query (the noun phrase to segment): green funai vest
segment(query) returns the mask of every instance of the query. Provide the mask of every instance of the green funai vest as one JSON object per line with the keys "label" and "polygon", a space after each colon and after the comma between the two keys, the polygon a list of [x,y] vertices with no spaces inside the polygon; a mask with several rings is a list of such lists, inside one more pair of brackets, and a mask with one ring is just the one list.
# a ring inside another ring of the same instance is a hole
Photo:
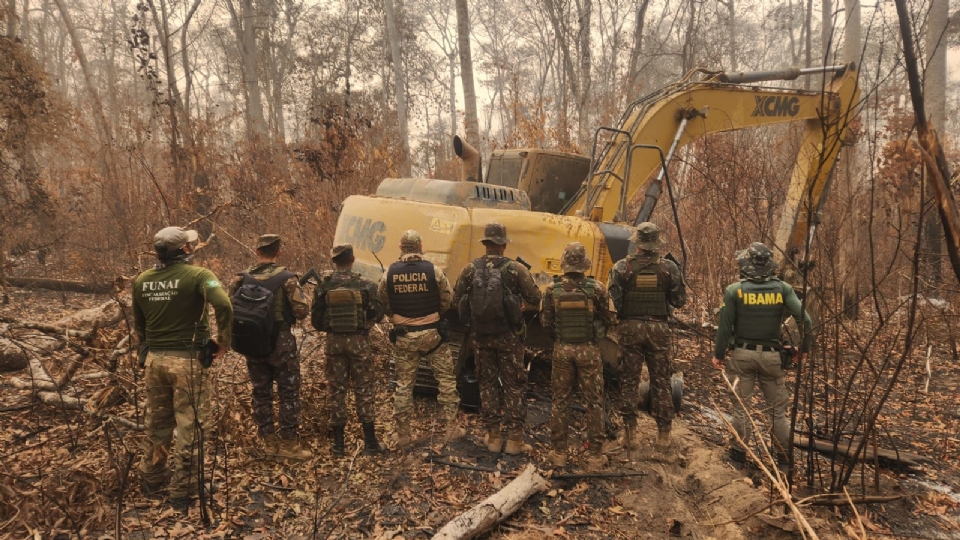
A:
{"label": "green funai vest", "polygon": [[735,323],[735,330],[737,341],[760,345],[776,345],[779,340],[785,305],[782,283],[775,278],[761,283],[741,279],[740,287],[737,291],[737,315]]}
{"label": "green funai vest", "polygon": [[623,309],[625,317],[630,318],[647,316],[666,317],[669,313],[667,302],[666,287],[661,283],[665,280],[661,277],[659,256],[646,259],[633,258],[628,260],[631,272],[625,290],[623,301]]}
{"label": "green funai vest", "polygon": [[354,278],[326,292],[326,324],[328,331],[335,333],[356,333],[364,329],[366,320],[363,298],[359,280]]}
{"label": "green funai vest", "polygon": [[563,279],[559,276],[554,279],[553,300],[556,312],[554,325],[557,338],[561,343],[583,343],[593,341],[595,337],[594,312],[595,283],[592,278],[586,278],[586,282],[582,287],[574,281],[569,281],[575,286],[573,290],[567,291],[563,289]]}

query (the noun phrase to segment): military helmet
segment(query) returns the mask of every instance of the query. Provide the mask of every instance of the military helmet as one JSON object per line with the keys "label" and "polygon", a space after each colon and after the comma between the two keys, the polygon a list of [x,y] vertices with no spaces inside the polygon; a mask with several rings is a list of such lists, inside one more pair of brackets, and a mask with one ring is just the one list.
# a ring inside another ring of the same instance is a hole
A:
{"label": "military helmet", "polygon": [[767,280],[773,276],[777,268],[777,264],[773,259],[773,253],[766,245],[760,242],[754,242],[747,248],[737,252],[736,256],[741,275],[749,279],[756,280]]}
{"label": "military helmet", "polygon": [[592,267],[592,263],[587,255],[585,246],[579,242],[571,242],[565,248],[561,260],[561,268],[564,273],[573,272],[577,272],[584,273]]}
{"label": "military helmet", "polygon": [[401,252],[410,253],[420,251],[422,241],[419,233],[414,230],[408,230],[401,234],[400,243]]}
{"label": "military helmet", "polygon": [[651,222],[641,222],[631,237],[631,241],[635,242],[638,249],[651,250],[656,250],[665,243],[661,236],[659,227],[655,224]]}
{"label": "military helmet", "polygon": [[335,245],[331,250],[331,258],[338,261],[350,259],[353,255],[353,248],[352,244],[348,243],[344,243]]}
{"label": "military helmet", "polygon": [[490,242],[499,245],[506,245],[509,241],[505,225],[496,222],[492,222],[485,225],[484,230],[484,236],[481,240],[481,242]]}

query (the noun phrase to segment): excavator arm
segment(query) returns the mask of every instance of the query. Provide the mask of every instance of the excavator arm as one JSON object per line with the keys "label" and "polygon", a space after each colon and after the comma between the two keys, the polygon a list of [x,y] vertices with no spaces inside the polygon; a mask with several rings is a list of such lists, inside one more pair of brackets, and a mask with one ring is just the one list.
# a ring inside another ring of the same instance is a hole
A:
{"label": "excavator arm", "polygon": [[[677,149],[707,134],[798,121],[805,122],[803,139],[791,177],[786,200],[781,210],[775,240],[779,259],[794,248],[803,246],[810,222],[820,204],[859,96],[856,65],[735,74],[714,74],[702,81],[690,82],[686,79],[633,103],[622,116],[619,128],[600,128],[595,136],[591,174],[562,211],[567,215],[578,215],[595,222],[627,222],[626,205],[643,185],[647,185],[645,197],[634,223],[648,221],[663,189],[666,172],[664,167]],[[747,84],[758,81],[792,79],[801,74],[823,73],[830,77],[822,92],[772,88]],[[603,132],[608,133],[598,153],[598,140]],[[647,182],[658,171],[658,175]]]}

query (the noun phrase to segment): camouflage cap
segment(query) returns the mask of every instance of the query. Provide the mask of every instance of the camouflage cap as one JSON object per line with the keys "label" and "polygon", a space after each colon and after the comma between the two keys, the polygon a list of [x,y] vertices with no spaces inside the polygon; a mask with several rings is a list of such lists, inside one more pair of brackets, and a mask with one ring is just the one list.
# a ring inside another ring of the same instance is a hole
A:
{"label": "camouflage cap", "polygon": [[198,233],[194,230],[186,230],[181,227],[175,227],[171,226],[160,230],[154,237],[154,248],[170,251],[179,249],[188,243],[192,243],[198,240]]}
{"label": "camouflage cap", "polygon": [[737,262],[742,276],[755,281],[767,281],[773,276],[777,269],[777,265],[773,258],[773,253],[765,244],[758,242],[754,242],[747,248],[736,253]]}
{"label": "camouflage cap", "polygon": [[334,246],[331,250],[331,258],[335,259],[339,258],[341,259],[348,258],[353,256],[353,248],[352,244],[348,243],[334,245]]}
{"label": "camouflage cap", "polygon": [[505,225],[496,222],[492,222],[485,225],[484,230],[484,236],[481,240],[481,242],[491,242],[498,245],[504,245],[509,242]]}
{"label": "camouflage cap", "polygon": [[657,250],[665,243],[660,234],[660,230],[657,225],[651,222],[641,222],[631,237],[631,241],[635,242],[638,249],[651,250]]}
{"label": "camouflage cap", "polygon": [[592,267],[592,262],[587,255],[585,246],[579,242],[571,242],[565,248],[561,260],[561,268],[565,273],[572,272],[577,272],[584,273]]}
{"label": "camouflage cap", "polygon": [[264,234],[259,236],[256,244],[256,248],[258,249],[266,247],[281,241],[280,235],[276,234]]}
{"label": "camouflage cap", "polygon": [[414,230],[407,230],[401,235],[400,244],[401,251],[406,252],[414,252],[419,251],[422,242],[420,234]]}

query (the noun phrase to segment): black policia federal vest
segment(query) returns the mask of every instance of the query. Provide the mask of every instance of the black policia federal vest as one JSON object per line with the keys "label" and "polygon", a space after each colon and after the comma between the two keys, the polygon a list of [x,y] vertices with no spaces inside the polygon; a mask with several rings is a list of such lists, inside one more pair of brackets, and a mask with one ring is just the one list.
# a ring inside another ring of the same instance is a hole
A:
{"label": "black policia federal vest", "polygon": [[624,291],[623,304],[624,317],[629,318],[654,317],[666,317],[669,313],[667,302],[665,278],[660,270],[660,260],[658,255],[654,257],[629,258],[628,262],[630,270]]}
{"label": "black policia federal vest", "polygon": [[387,292],[391,310],[398,315],[409,318],[417,318],[440,312],[440,296],[433,263],[425,260],[395,262],[389,268],[387,274]]}
{"label": "black policia federal vest", "polygon": [[747,280],[741,280],[736,300],[737,315],[734,327],[737,342],[758,345],[776,346],[779,341],[781,325],[785,308],[782,283],[776,279],[771,279],[767,282],[759,283]]}
{"label": "black policia federal vest", "polygon": [[[555,318],[554,327],[558,342],[572,344],[589,342],[595,340],[594,310],[595,284],[593,279],[588,277],[582,286],[569,277],[565,279],[558,276],[554,278],[553,299],[555,310]],[[564,283],[573,284],[572,290],[564,290]]]}

